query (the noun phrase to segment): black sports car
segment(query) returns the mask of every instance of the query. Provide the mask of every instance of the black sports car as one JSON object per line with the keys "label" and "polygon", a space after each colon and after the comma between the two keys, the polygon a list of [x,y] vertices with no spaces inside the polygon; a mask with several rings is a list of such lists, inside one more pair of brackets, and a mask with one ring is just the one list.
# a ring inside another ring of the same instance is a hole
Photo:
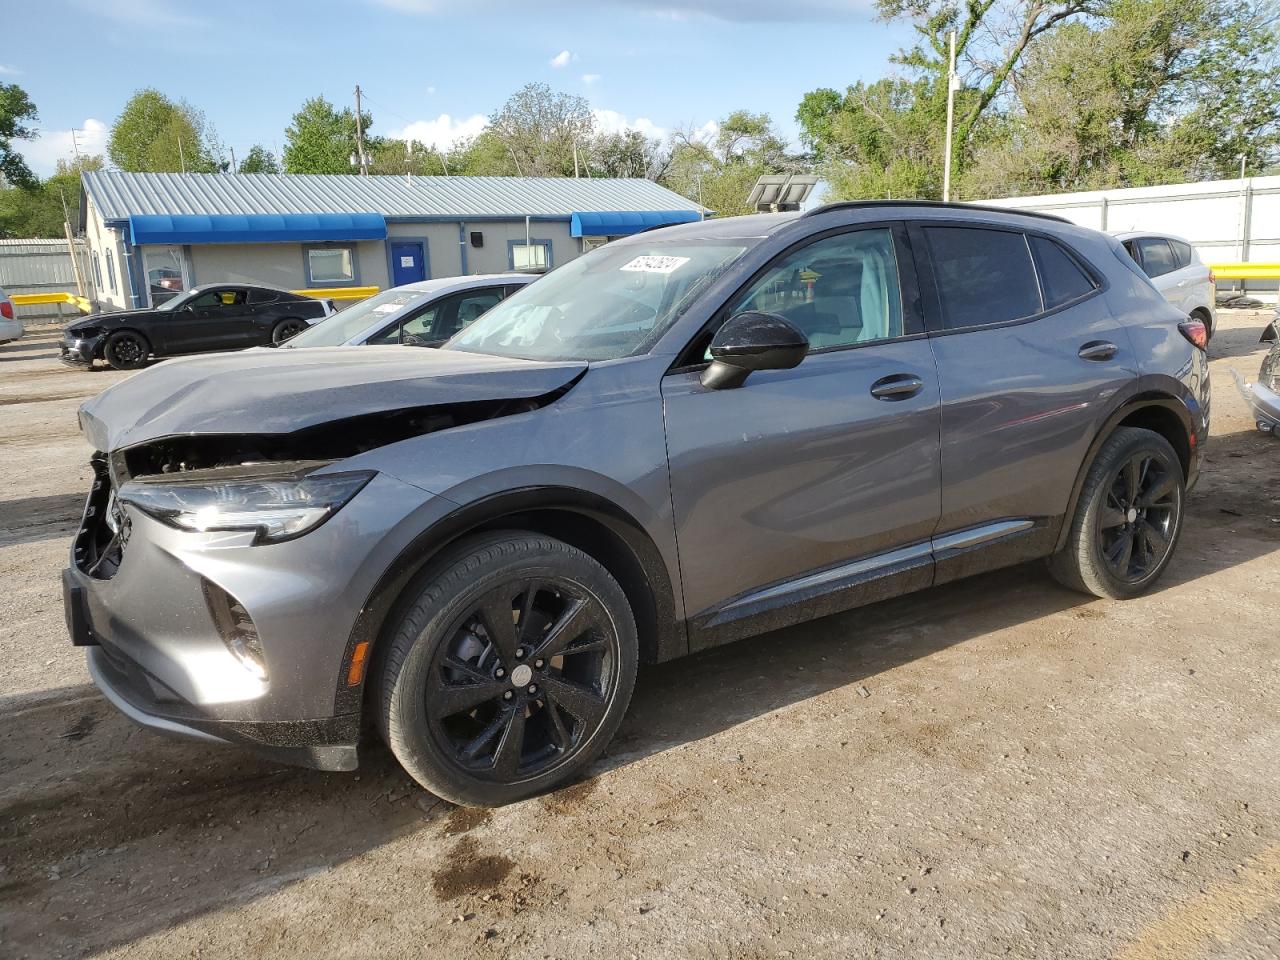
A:
{"label": "black sports car", "polygon": [[214,284],[194,288],[150,309],[93,314],[66,326],[60,348],[63,362],[92,366],[94,360],[103,360],[114,368],[124,370],[141,367],[148,358],[279,344],[334,312],[332,303],[280,290],[248,284]]}

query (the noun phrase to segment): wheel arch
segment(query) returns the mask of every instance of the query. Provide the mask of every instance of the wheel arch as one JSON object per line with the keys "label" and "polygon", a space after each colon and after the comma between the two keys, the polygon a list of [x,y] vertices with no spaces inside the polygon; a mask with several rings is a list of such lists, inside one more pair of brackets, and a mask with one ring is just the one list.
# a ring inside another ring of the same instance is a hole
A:
{"label": "wheel arch", "polygon": [[[575,546],[604,565],[619,582],[636,617],[641,663],[657,663],[689,652],[683,623],[677,623],[672,579],[658,548],[640,524],[622,508],[598,495],[579,490],[556,487],[535,487],[494,495],[460,508],[418,534],[380,577],[364,603],[349,636],[337,682],[334,712],[340,714],[362,710],[368,677],[375,666],[379,651],[384,650],[388,633],[409,600],[414,581],[442,552],[466,537],[491,530],[519,529],[550,536]],[[348,685],[347,678],[356,649],[365,643],[364,668],[358,685]]]}
{"label": "wheel arch", "polygon": [[1071,518],[1075,516],[1079,498],[1085,480],[1102,446],[1115,430],[1121,427],[1134,427],[1151,430],[1168,440],[1178,457],[1183,470],[1184,480],[1190,480],[1193,460],[1195,433],[1191,415],[1184,403],[1167,394],[1151,392],[1131,397],[1114,410],[1098,431],[1083,460],[1076,477],[1055,547],[1055,552],[1064,548],[1071,528]]}
{"label": "wheel arch", "polygon": [[121,333],[128,333],[133,334],[141,338],[147,348],[149,354],[155,355],[157,352],[154,341],[146,331],[136,326],[124,326],[117,328],[103,331],[97,349],[96,358],[106,361],[106,345],[111,338]]}

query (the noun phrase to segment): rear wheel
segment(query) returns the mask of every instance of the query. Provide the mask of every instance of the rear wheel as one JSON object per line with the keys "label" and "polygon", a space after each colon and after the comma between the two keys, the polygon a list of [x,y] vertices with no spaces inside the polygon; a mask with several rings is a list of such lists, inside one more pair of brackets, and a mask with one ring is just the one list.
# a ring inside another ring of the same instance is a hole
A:
{"label": "rear wheel", "polygon": [[290,339],[306,329],[307,325],[305,321],[295,318],[287,318],[278,322],[272,330],[272,342],[278,345]]}
{"label": "rear wheel", "polygon": [[149,351],[149,345],[143,336],[133,331],[125,330],[112,333],[107,339],[103,348],[103,357],[112,368],[119,370],[131,370],[140,368],[145,364]]}
{"label": "rear wheel", "polygon": [[1167,439],[1146,429],[1121,427],[1104,444],[1086,476],[1065,548],[1050,559],[1050,569],[1058,581],[1071,588],[1100,597],[1124,599],[1140,595],[1156,581],[1172,557],[1182,526],[1185,484],[1181,463]]}
{"label": "rear wheel", "polygon": [[622,589],[602,565],[577,549],[548,537],[513,531],[466,540],[421,578],[417,594],[395,628],[382,671],[378,717],[386,741],[408,773],[432,793],[459,804],[498,805],[525,798],[572,778],[602,753],[625,714],[635,681],[638,647],[633,615]]}

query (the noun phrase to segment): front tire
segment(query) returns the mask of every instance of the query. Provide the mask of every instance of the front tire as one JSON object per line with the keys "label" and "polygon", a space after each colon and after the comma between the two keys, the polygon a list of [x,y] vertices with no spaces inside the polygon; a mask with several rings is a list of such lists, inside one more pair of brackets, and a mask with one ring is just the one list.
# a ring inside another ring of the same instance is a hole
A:
{"label": "front tire", "polygon": [[103,359],[115,370],[131,370],[138,369],[145,365],[150,349],[148,342],[142,335],[130,330],[112,332],[103,345]]}
{"label": "front tire", "polygon": [[457,804],[493,806],[520,800],[572,779],[602,753],[625,715],[634,685],[639,654],[634,617],[622,588],[602,565],[576,548],[552,538],[515,530],[469,538],[428,569],[410,589],[412,600],[394,628],[382,668],[378,720],[385,740],[406,771],[430,792]]}
{"label": "front tire", "polygon": [[1105,598],[1128,599],[1144,593],[1160,576],[1172,557],[1182,526],[1185,497],[1185,480],[1182,465],[1167,439],[1146,429],[1120,427],[1106,440],[1090,468],[1083,485],[1065,548],[1050,559],[1050,571],[1066,587]]}

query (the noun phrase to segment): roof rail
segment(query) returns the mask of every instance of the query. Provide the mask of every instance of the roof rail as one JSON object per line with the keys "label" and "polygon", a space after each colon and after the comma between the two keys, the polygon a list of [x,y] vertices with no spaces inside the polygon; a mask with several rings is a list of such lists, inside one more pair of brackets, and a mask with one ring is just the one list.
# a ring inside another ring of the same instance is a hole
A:
{"label": "roof rail", "polygon": [[989,213],[1016,214],[1040,218],[1062,223],[1072,223],[1065,218],[1052,214],[1017,208],[1008,208],[968,203],[913,199],[896,200],[872,199],[866,200],[839,201],[825,204],[802,214],[802,219],[835,210],[896,206],[970,210]]}

